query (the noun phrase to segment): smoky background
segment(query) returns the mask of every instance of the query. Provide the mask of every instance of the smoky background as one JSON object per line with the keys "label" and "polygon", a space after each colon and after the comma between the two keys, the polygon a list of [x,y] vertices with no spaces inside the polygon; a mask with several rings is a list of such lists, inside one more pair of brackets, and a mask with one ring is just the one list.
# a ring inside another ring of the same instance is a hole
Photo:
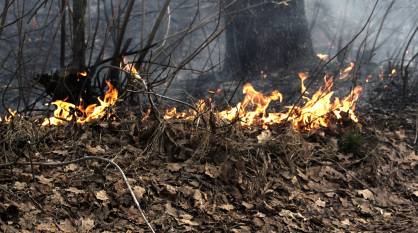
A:
{"label": "smoky background", "polygon": [[[123,34],[122,49],[129,55],[123,56],[127,63],[138,59],[139,53],[133,53],[146,47],[151,34],[155,32],[151,47],[147,53],[141,75],[154,85],[155,91],[173,96],[192,97],[184,94],[188,81],[211,72],[217,72],[223,69],[225,57],[224,12],[221,1],[213,0],[172,0],[155,28],[165,2],[161,0],[143,0],[135,1]],[[72,9],[68,6],[65,24],[65,34],[67,38],[64,42],[60,39],[62,20],[61,1],[15,0],[0,0],[0,85],[2,96],[2,112],[9,108],[25,111],[30,105],[32,109],[43,108],[49,101],[43,90],[36,81],[36,75],[44,73],[52,73],[71,63],[71,19]],[[336,64],[342,66],[351,61],[359,65],[358,75],[360,80],[369,75],[377,76],[386,66],[396,67],[401,59],[410,61],[418,51],[418,36],[410,38],[418,22],[418,2],[413,0],[381,0],[365,31],[335,60]],[[369,16],[375,1],[369,0],[305,0],[305,9],[315,53],[334,55],[344,47],[362,27]],[[125,16],[128,9],[128,0],[115,1],[111,0],[88,0],[85,19],[86,66],[102,65],[100,62],[114,55]],[[258,1],[264,3],[286,4],[286,1]],[[65,43],[65,55],[62,59],[60,47],[61,43]],[[413,74],[417,66],[416,60],[410,66]],[[72,1],[67,2],[71,7]]]}

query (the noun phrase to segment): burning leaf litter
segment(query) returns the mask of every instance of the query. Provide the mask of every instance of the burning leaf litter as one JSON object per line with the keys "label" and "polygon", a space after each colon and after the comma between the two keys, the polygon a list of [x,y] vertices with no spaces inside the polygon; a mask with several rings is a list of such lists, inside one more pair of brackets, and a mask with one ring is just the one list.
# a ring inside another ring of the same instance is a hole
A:
{"label": "burning leaf litter", "polygon": [[[302,106],[287,106],[287,111],[281,112],[268,112],[267,110],[273,101],[277,101],[281,102],[284,96],[277,90],[273,91],[270,95],[266,95],[254,89],[252,85],[248,83],[244,85],[243,89],[244,99],[233,108],[214,113],[220,121],[232,122],[238,120],[240,125],[244,127],[249,127],[260,126],[263,128],[267,128],[272,125],[289,123],[296,131],[308,131],[317,129],[321,127],[328,127],[331,121],[346,118],[354,122],[359,122],[355,112],[356,103],[362,91],[362,86],[356,86],[346,97],[341,99],[337,97],[333,98],[333,77],[326,75],[324,78],[324,85],[317,91],[313,94],[311,98],[304,96],[305,102]],[[190,109],[186,111],[180,112],[174,107],[167,110],[163,119],[179,119],[192,120],[199,114],[195,111]],[[303,83],[308,77],[306,73],[300,72],[299,77],[301,80],[301,92],[305,94],[306,88]],[[205,108],[205,101],[200,99],[196,105],[199,113],[202,113]],[[342,74],[349,72],[348,67]]]}
{"label": "burning leaf litter", "polygon": [[56,106],[53,116],[44,120],[41,126],[56,125],[61,125],[74,120],[79,124],[83,124],[97,120],[103,118],[106,114],[106,110],[115,104],[118,98],[118,91],[110,82],[106,82],[108,89],[103,99],[98,98],[99,104],[92,104],[85,107],[81,104],[77,106],[64,100],[58,100],[51,103]]}

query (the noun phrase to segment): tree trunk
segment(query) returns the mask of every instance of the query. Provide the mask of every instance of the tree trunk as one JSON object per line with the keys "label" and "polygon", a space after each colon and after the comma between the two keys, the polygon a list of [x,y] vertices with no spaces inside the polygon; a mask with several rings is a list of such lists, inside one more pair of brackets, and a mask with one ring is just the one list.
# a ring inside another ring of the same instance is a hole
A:
{"label": "tree trunk", "polygon": [[84,69],[85,65],[86,56],[85,52],[86,48],[85,37],[85,21],[84,17],[86,12],[87,6],[87,0],[73,0],[73,13],[72,17],[73,21],[73,26],[72,49],[72,64],[73,68],[80,70]]}
{"label": "tree trunk", "polygon": [[305,15],[304,0],[294,0],[284,3],[260,0],[225,0],[224,4],[226,13],[225,22],[227,26],[226,31],[226,52],[225,69],[232,73],[232,77],[242,78],[243,75],[246,76],[273,72],[282,69],[286,69],[295,64],[302,64],[304,60],[311,59],[314,54],[307,20]]}

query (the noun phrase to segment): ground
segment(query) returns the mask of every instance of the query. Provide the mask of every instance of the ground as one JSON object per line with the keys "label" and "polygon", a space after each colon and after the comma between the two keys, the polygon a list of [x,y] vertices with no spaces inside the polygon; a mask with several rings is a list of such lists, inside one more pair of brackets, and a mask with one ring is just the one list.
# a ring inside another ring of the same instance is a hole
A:
{"label": "ground", "polygon": [[[407,107],[392,109],[371,106],[360,114],[360,124],[354,124],[338,129],[323,129],[308,133],[297,133],[285,126],[272,127],[269,131],[258,129],[243,129],[233,126],[221,128],[211,132],[206,128],[180,121],[172,121],[162,124],[150,120],[141,122],[129,114],[119,118],[83,126],[72,125],[53,127],[39,127],[33,118],[15,118],[9,123],[1,123],[2,162],[56,162],[72,160],[89,155],[112,159],[122,168],[146,216],[157,232],[415,232],[418,227],[418,162],[416,136],[418,105],[411,104]],[[2,232],[150,232],[134,203],[119,172],[110,165],[100,161],[82,162],[55,167],[39,165],[0,165],[0,220]]]}

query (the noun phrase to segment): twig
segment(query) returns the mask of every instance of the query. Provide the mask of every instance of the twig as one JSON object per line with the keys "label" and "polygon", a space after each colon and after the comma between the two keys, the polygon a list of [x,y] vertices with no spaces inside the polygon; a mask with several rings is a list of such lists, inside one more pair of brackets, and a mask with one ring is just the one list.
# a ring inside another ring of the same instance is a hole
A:
{"label": "twig", "polygon": [[120,172],[133,200],[141,215],[151,232],[155,233],[155,231],[152,226],[147,219],[144,212],[140,206],[140,205],[132,189],[124,172],[119,166],[119,165],[114,162],[111,160],[105,158],[93,156],[87,156],[82,158],[69,161],[53,163],[39,162],[15,162],[7,164],[0,164],[0,169],[2,169],[6,165],[10,166],[11,165],[34,165],[47,166],[52,167],[63,166],[74,163],[79,163],[83,161],[92,160],[97,160],[104,161],[111,164]]}
{"label": "twig", "polygon": [[416,122],[415,135],[414,144],[417,144],[418,136],[418,114],[416,117]]}

